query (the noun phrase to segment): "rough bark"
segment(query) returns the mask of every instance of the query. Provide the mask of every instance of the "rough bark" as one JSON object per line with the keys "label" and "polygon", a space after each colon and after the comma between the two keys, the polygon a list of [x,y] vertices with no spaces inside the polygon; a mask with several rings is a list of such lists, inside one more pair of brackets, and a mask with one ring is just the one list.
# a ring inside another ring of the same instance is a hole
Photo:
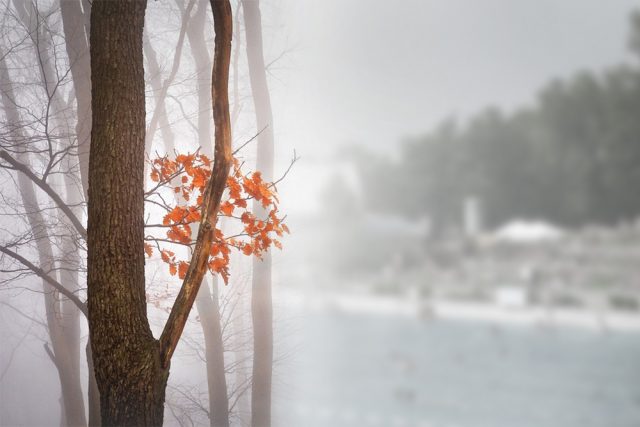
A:
{"label": "rough bark", "polygon": [[145,116],[142,38],[146,1],[119,2],[95,0],[92,6],[91,27],[92,106],[93,122],[89,175],[88,268],[88,302],[90,333],[97,382],[100,391],[102,422],[106,425],[161,425],[164,397],[170,362],[205,273],[220,203],[231,164],[231,143],[227,92],[231,36],[231,9],[228,1],[211,0],[216,37],[212,83],[212,95],[216,142],[213,172],[204,194],[202,218],[190,266],[159,341],[153,339],[147,319],[144,282],[143,207]]}
{"label": "rough bark", "polygon": [[159,342],[153,338],[148,322],[145,296],[144,253],[144,181],[145,111],[142,39],[146,0],[127,1],[93,0],[91,15],[90,47],[92,91],[92,125],[89,176],[88,238],[88,302],[90,335],[95,373],[99,391],[102,424],[109,426],[154,426],[162,424],[168,367],[160,362]]}
{"label": "rough bark", "polygon": [[[251,308],[254,338],[254,351],[252,385],[252,427],[267,427],[271,425],[271,399],[273,352],[273,342],[272,285],[272,262],[270,253],[266,253],[262,259],[253,259],[252,292]],[[261,16],[258,0],[242,0],[245,26],[249,72],[255,109],[257,129],[262,132],[258,135],[256,169],[261,171],[264,181],[273,181],[273,163],[274,153],[273,120],[263,52]],[[259,203],[254,201],[253,208],[256,216],[263,217],[267,214]]]}

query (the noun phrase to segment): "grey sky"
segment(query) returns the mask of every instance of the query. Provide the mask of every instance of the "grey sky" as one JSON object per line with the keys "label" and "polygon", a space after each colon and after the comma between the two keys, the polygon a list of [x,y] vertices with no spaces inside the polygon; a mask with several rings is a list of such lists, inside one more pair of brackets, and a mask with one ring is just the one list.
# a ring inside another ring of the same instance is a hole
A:
{"label": "grey sky", "polygon": [[[638,0],[397,0],[280,0],[274,9],[278,15],[272,31],[287,31],[287,44],[295,48],[284,61],[286,68],[275,73],[279,80],[273,81],[275,124],[281,160],[285,161],[293,146],[305,157],[295,172],[303,180],[315,181],[336,149],[347,143],[361,143],[376,149],[394,152],[404,136],[428,132],[441,120],[452,115],[463,118],[492,104],[509,109],[534,102],[536,91],[554,77],[567,77],[582,69],[598,70],[631,59],[626,50],[630,11],[640,5]],[[267,14],[273,13],[268,2],[263,8]],[[296,185],[286,184],[286,190],[295,190]]]}

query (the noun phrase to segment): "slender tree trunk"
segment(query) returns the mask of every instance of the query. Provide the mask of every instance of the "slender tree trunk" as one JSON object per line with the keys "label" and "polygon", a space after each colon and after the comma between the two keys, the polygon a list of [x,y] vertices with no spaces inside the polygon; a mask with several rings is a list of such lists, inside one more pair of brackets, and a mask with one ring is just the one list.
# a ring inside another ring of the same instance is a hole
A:
{"label": "slender tree trunk", "polygon": [[[271,289],[272,285],[272,262],[270,253],[266,253],[262,260],[256,258],[253,262],[252,291],[252,316],[254,339],[254,354],[252,384],[252,427],[269,427],[271,423],[271,400],[273,349],[273,322]],[[267,82],[263,51],[261,18],[258,0],[242,0],[245,26],[249,71],[255,109],[257,130],[262,133],[258,136],[256,169],[262,172],[263,180],[273,181],[273,162],[274,154],[273,121],[270,97]],[[260,203],[254,202],[254,213],[259,217],[265,217],[266,213]]]}
{"label": "slender tree trunk", "polygon": [[[62,398],[62,407],[61,420],[65,425],[74,426],[86,425],[83,395],[80,382],[79,357],[73,346],[79,347],[79,315],[75,306],[71,307],[66,303],[60,304],[57,291],[43,281],[46,316],[50,339],[53,350],[51,356],[59,375]],[[38,253],[40,268],[56,276],[54,268],[54,252],[50,241],[46,223],[38,202],[33,182],[24,173],[18,173],[18,184],[27,218],[35,240]],[[7,84],[2,96],[3,104],[8,121],[16,125],[20,123],[20,116],[16,106],[14,93],[3,55],[0,54],[0,79]],[[37,54],[44,65],[41,71],[44,76],[51,65],[47,57],[47,43],[38,46]],[[18,160],[24,164],[30,164],[28,151],[18,153]],[[28,11],[24,9],[18,9],[24,22],[29,22]],[[24,141],[24,137],[18,129],[14,135],[18,140]],[[66,288],[73,289],[73,283],[65,282]],[[70,278],[63,276],[63,281]]]}
{"label": "slender tree trunk", "polygon": [[81,0],[61,0],[60,6],[65,37],[65,45],[70,65],[74,85],[77,108],[77,119],[75,127],[78,151],[79,167],[84,198],[88,200],[88,175],[91,128],[91,89],[88,27],[90,19],[90,3],[85,1],[83,10]]}
{"label": "slender tree trunk", "polygon": [[[210,423],[211,427],[229,427],[229,405],[224,360],[224,350],[221,327],[221,320],[217,288],[217,278],[213,278],[212,282],[213,290],[212,294],[206,280],[201,287],[196,298],[196,304],[205,341],[205,352],[209,403]],[[203,153],[211,158],[213,154],[213,147],[211,135],[210,103],[208,79],[204,77],[207,70],[211,69],[211,59],[204,40],[207,4],[206,0],[197,0],[198,7],[190,25],[187,29],[187,35],[197,70],[198,116],[198,126],[199,144]]]}
{"label": "slender tree trunk", "polygon": [[[70,64],[75,91],[77,118],[75,127],[78,150],[78,161],[84,199],[88,201],[88,176],[91,133],[91,88],[89,38],[91,4],[86,0],[62,0],[60,4],[65,41],[65,45]],[[88,415],[89,426],[100,426],[100,416],[99,395],[91,358],[90,342],[87,342],[85,352],[88,370]],[[71,183],[67,183],[67,193],[70,191]]]}
{"label": "slender tree trunk", "polygon": [[[146,151],[150,152],[156,130],[159,126],[163,133],[163,137],[167,136],[167,132],[172,135],[167,114],[165,103],[170,86],[174,81],[179,68],[182,56],[182,51],[184,44],[185,34],[189,25],[192,10],[196,0],[190,0],[183,11],[182,22],[170,72],[166,79],[162,83],[160,77],[160,69],[155,52],[152,48],[148,38],[144,36],[144,43],[151,74],[151,84],[156,102],[156,106],[151,117],[146,138]],[[165,138],[165,144],[170,143]]]}
{"label": "slender tree trunk", "polygon": [[217,287],[218,285],[217,276],[212,279],[213,294],[206,280],[201,286],[196,299],[196,304],[204,336],[207,378],[209,394],[209,403],[210,423],[211,427],[229,427],[229,413],[224,358],[224,351],[222,343],[222,335]]}
{"label": "slender tree trunk", "polygon": [[149,80],[155,98],[156,110],[155,114],[157,118],[154,122],[150,123],[149,129],[147,129],[146,140],[146,146],[145,151],[148,153],[152,152],[153,146],[153,135],[155,135],[155,128],[153,133],[149,133],[152,125],[159,126],[166,153],[171,153],[175,148],[175,135],[170,125],[165,106],[166,93],[162,97],[163,89],[162,91],[161,69],[157,59],[157,55],[146,34],[143,39],[145,56],[147,60],[148,69],[151,76]]}
{"label": "slender tree trunk", "polygon": [[[238,419],[239,425],[243,427],[251,424],[251,412],[250,393],[248,387],[250,379],[250,375],[247,363],[252,345],[247,340],[249,328],[247,316],[249,312],[248,303],[249,294],[247,284],[243,279],[242,283],[235,274],[230,278],[234,311],[231,317],[232,336],[234,360],[235,401],[233,405],[233,411]],[[240,96],[239,84],[240,78],[239,73],[240,53],[242,49],[242,34],[240,22],[241,16],[240,9],[243,5],[238,1],[236,8],[234,31],[235,44],[232,61],[233,75],[233,91],[232,128],[236,126],[242,107]],[[248,271],[248,263],[245,270],[241,267],[246,261],[243,256],[234,253],[232,262],[239,265],[237,271]]]}
{"label": "slender tree trunk", "polygon": [[88,404],[89,408],[88,427],[97,427],[101,425],[100,397],[94,368],[92,351],[91,350],[91,343],[88,339],[85,350],[86,357],[88,368]]}

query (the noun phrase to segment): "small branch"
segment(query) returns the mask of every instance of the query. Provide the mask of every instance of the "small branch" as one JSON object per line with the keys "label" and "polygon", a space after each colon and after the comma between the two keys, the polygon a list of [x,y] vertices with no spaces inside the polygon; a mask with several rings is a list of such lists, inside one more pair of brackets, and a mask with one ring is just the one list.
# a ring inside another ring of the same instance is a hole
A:
{"label": "small branch", "polygon": [[0,246],[0,252],[4,253],[22,264],[38,276],[44,280],[54,288],[74,303],[83,314],[88,315],[87,307],[85,303],[80,300],[74,293],[70,291],[40,268],[35,265],[25,258],[18,254],[3,246]]}
{"label": "small branch", "polygon": [[264,127],[252,137],[240,146],[232,153],[234,156],[240,151],[247,145],[257,138],[268,126],[269,125],[265,125],[265,127]]}
{"label": "small branch", "polygon": [[80,221],[58,194],[44,180],[36,176],[27,166],[13,158],[6,150],[0,150],[0,158],[9,163],[14,169],[19,171],[26,175],[29,179],[44,191],[54,201],[58,208],[62,210],[78,232],[85,241],[87,238],[87,231]]}
{"label": "small branch", "polygon": [[280,178],[268,185],[268,188],[274,187],[280,182],[285,179],[285,178],[288,174],[292,168],[293,166],[300,158],[297,154],[295,150],[294,149],[293,156],[293,157],[288,167],[285,171],[281,176]]}
{"label": "small branch", "polygon": [[56,357],[52,351],[47,343],[43,343],[44,350],[58,370],[60,370],[60,367],[57,361]]}

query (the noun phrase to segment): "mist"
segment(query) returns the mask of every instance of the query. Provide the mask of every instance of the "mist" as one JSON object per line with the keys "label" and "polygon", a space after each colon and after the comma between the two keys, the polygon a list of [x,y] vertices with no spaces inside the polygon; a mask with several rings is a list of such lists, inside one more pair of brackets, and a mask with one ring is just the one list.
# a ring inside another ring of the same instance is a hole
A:
{"label": "mist", "polygon": [[[216,214],[216,234],[206,252],[206,271],[175,349],[162,350],[180,289],[192,276],[190,264],[197,249],[204,196],[221,140],[211,92],[215,37],[210,3],[203,0],[150,0],[143,15],[142,52],[125,60],[144,65],[144,110],[123,92],[144,128],[121,135],[145,145],[142,224],[144,321],[167,362],[163,403],[155,417],[168,426],[274,426],[559,427],[640,425],[640,192],[640,22],[638,1],[507,1],[255,0],[229,1],[233,29],[228,80],[229,141],[234,160]],[[111,341],[113,351],[99,342],[119,320],[99,323],[88,312],[113,296],[88,293],[96,263],[92,221],[108,221],[92,210],[90,184],[109,174],[88,161],[100,139],[90,96],[117,94],[121,84],[101,80],[90,60],[90,3],[78,0],[42,1],[2,0],[0,52],[0,426],[101,425],[119,414],[99,407],[98,390],[116,390],[124,374],[100,364],[129,339]],[[114,255],[113,266],[129,265],[130,260]],[[112,235],[129,228],[121,219]],[[106,117],[97,123],[123,124]],[[97,378],[89,365],[95,358]]]}

